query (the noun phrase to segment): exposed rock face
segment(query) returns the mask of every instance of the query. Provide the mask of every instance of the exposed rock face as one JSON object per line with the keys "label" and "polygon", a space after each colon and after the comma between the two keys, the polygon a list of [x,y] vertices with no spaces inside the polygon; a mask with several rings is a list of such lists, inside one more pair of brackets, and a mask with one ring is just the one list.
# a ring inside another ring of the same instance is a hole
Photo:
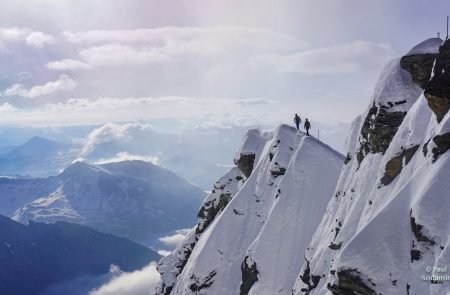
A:
{"label": "exposed rock face", "polygon": [[437,146],[432,149],[433,157],[433,161],[436,161],[440,155],[444,154],[446,151],[450,149],[450,133],[445,133],[445,134],[434,136],[433,141],[436,145]]}
{"label": "exposed rock face", "polygon": [[426,236],[422,233],[423,227],[423,226],[417,223],[414,216],[412,216],[412,210],[411,213],[411,229],[418,242],[425,242],[430,244],[431,245],[435,245],[435,241],[430,238]]}
{"label": "exposed rock face", "polygon": [[361,280],[361,274],[355,269],[343,269],[338,271],[337,276],[339,281],[337,285],[329,285],[328,288],[334,295],[374,295],[377,293]]}
{"label": "exposed rock face", "polygon": [[215,218],[219,212],[223,211],[223,210],[227,205],[231,199],[231,193],[221,193],[218,199],[209,200],[204,203],[200,209],[198,215],[199,220],[202,220],[198,224],[196,228],[196,233],[200,235]]}
{"label": "exposed rock face", "polygon": [[242,278],[242,280],[240,288],[240,295],[247,295],[254,284],[254,283],[258,281],[258,272],[257,268],[256,263],[251,260],[248,256],[246,256],[241,266]]}
{"label": "exposed rock face", "polygon": [[433,78],[426,84],[425,89],[424,95],[428,101],[428,105],[436,115],[438,122],[442,122],[441,121],[450,108],[450,40],[448,40],[439,48],[439,54],[436,60]]}
{"label": "exposed rock face", "polygon": [[400,61],[400,64],[402,68],[410,73],[413,81],[423,89],[427,83],[430,79],[433,67],[437,54],[416,54],[414,55],[410,55],[402,57]]}
{"label": "exposed rock face", "polygon": [[302,288],[304,289],[300,290],[306,294],[309,294],[312,290],[316,288],[317,285],[321,278],[320,276],[315,275],[311,274],[310,264],[308,260],[306,260],[306,266],[302,275],[300,275],[300,279],[306,284],[308,288]]}
{"label": "exposed rock face", "polygon": [[381,178],[381,182],[383,185],[387,185],[391,183],[400,173],[401,172],[404,165],[406,166],[409,162],[417,150],[419,146],[417,145],[404,150],[398,155],[394,157],[386,163],[385,173],[383,177]]}
{"label": "exposed rock face", "polygon": [[370,109],[362,126],[360,138],[361,145],[357,155],[358,162],[361,163],[365,156],[369,153],[385,153],[397,130],[406,115],[406,112],[388,112],[384,107],[378,107],[374,104]]}
{"label": "exposed rock face", "polygon": [[190,290],[194,292],[196,292],[196,294],[203,289],[207,288],[211,286],[213,282],[213,278],[216,276],[217,272],[213,271],[207,276],[203,278],[198,278],[194,276],[191,278],[194,282],[189,287]]}
{"label": "exposed rock face", "polygon": [[241,154],[238,159],[235,160],[235,163],[241,171],[245,176],[245,177],[249,177],[253,169],[255,158],[255,154],[251,153],[253,154]]}

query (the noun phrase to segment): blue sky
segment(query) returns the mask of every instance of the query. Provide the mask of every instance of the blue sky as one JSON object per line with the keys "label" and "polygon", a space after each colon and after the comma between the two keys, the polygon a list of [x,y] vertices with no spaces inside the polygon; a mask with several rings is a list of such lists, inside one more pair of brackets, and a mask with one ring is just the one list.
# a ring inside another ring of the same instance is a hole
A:
{"label": "blue sky", "polygon": [[17,0],[2,4],[0,16],[0,123],[15,125],[71,125],[123,121],[181,118],[216,125],[274,124],[291,120],[292,113],[297,112],[304,117],[327,124],[349,122],[366,108],[379,72],[387,61],[404,53],[416,44],[440,31],[444,34],[446,13],[450,14],[450,2],[441,0],[432,1],[382,0],[377,1],[353,0],[277,1],[273,0],[246,1],[154,0],[82,1],[56,0]]}

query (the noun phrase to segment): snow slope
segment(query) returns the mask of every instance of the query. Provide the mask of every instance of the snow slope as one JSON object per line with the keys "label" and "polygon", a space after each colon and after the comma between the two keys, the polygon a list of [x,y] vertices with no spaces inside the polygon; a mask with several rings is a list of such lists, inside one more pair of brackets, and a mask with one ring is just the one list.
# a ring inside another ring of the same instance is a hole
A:
{"label": "snow slope", "polygon": [[18,208],[12,215],[13,219],[25,223],[29,220],[49,223],[59,221],[65,221],[84,224],[101,231],[127,237],[131,239],[148,245],[154,238],[169,234],[178,229],[192,226],[195,222],[195,212],[205,194],[202,190],[189,183],[172,172],[151,163],[140,161],[127,161],[100,165],[94,165],[78,162],[68,167],[58,176],[40,180],[11,180],[0,182],[0,200],[1,204],[9,203],[20,204],[27,192],[34,191],[28,198],[32,200]]}
{"label": "snow slope", "polygon": [[[264,132],[257,130],[249,130],[235,160],[245,178],[247,167],[252,166],[250,175],[233,188],[233,196],[220,214],[216,214],[214,219],[204,231],[199,235],[192,232],[173,254],[162,259],[158,268],[162,275],[162,281],[158,294],[239,294],[239,292],[255,294],[284,294],[291,290],[301,266],[302,256],[295,255],[304,251],[318,224],[334,189],[344,158],[329,147],[289,126],[283,125],[272,132]],[[189,251],[182,251],[183,247],[191,244]],[[254,158],[254,163],[246,163]]]}
{"label": "snow slope", "polygon": [[[450,157],[447,152],[450,148],[450,41],[431,39],[419,44],[403,57],[390,62],[381,74],[366,112],[356,118],[352,124],[346,142],[347,157],[343,160],[340,155],[311,137],[307,137],[288,126],[281,126],[271,133],[254,130],[248,132],[235,160],[238,167],[233,169],[218,182],[220,189],[208,197],[199,213],[199,223],[173,253],[160,261],[158,268],[163,278],[156,294],[307,294],[362,295],[389,294],[425,295],[450,294],[448,267],[450,263],[450,199],[447,194],[450,190]],[[224,189],[228,192],[228,198],[221,198]]]}
{"label": "snow slope", "polygon": [[[381,77],[368,111],[354,122],[347,144],[348,162],[343,169],[333,198],[328,205],[326,212],[305,254],[305,261],[292,294],[355,294],[447,294],[450,289],[449,281],[436,279],[432,282],[421,276],[438,275],[438,271],[430,272],[428,267],[444,267],[450,264],[449,248],[450,200],[446,194],[450,189],[450,166],[447,145],[441,142],[448,143],[449,114],[439,123],[421,89],[404,80],[408,73],[395,67],[398,61],[393,61]],[[434,54],[438,45],[433,41],[434,46],[428,47],[430,42],[426,41],[413,48],[414,54]],[[405,101],[400,108],[382,110],[381,102],[394,104],[400,98]],[[378,141],[386,130],[392,131],[393,135],[386,144]],[[393,81],[404,81],[396,85],[396,96],[392,95],[391,86]],[[438,60],[448,60],[449,54],[440,54]],[[368,126],[373,130],[368,140],[365,132]],[[361,154],[361,150],[369,144],[369,152]],[[387,149],[375,149],[376,144],[385,145]],[[426,93],[429,86],[428,82],[425,86]],[[446,271],[440,275],[449,275]],[[448,83],[440,87],[448,87]]]}

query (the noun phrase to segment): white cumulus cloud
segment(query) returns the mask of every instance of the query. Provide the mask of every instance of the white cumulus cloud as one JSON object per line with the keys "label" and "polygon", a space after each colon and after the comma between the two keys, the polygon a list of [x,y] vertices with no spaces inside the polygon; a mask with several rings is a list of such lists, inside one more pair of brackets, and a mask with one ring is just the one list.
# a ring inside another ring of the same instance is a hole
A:
{"label": "white cumulus cloud", "polygon": [[9,28],[0,28],[0,46],[4,46],[8,43],[18,43],[22,42],[30,46],[37,48],[42,48],[49,44],[55,43],[55,38],[51,35],[38,31],[34,31],[28,28],[11,27]]}
{"label": "white cumulus cloud", "polygon": [[42,48],[47,45],[49,44],[53,44],[55,42],[55,38],[51,35],[45,34],[42,32],[31,32],[25,39],[26,43],[31,46],[38,48]]}
{"label": "white cumulus cloud", "polygon": [[61,75],[58,80],[48,82],[42,85],[36,85],[28,89],[21,84],[15,84],[6,89],[3,93],[3,96],[18,96],[32,98],[60,93],[70,92],[76,88],[76,82],[67,75]]}
{"label": "white cumulus cloud", "polygon": [[130,295],[153,295],[156,287],[160,279],[160,276],[156,269],[156,263],[152,263],[140,270],[129,273],[120,272],[120,271],[116,269],[112,271],[114,275],[111,280],[102,286],[90,292],[90,295],[121,295],[125,294]]}
{"label": "white cumulus cloud", "polygon": [[181,242],[182,242],[191,229],[180,229],[182,230],[177,230],[174,235],[168,236],[163,237],[159,238],[159,242],[160,241],[173,248],[174,248]]}

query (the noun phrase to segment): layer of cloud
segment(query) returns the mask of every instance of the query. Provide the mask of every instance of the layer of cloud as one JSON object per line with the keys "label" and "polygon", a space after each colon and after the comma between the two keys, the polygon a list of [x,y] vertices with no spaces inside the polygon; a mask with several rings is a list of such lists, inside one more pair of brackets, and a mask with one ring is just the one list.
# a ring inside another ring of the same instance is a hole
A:
{"label": "layer of cloud", "polygon": [[163,250],[159,249],[161,250],[157,250],[157,253],[160,255],[165,257],[166,256],[170,255],[172,253],[171,251]]}
{"label": "layer of cloud", "polygon": [[[212,27],[208,28],[192,27],[162,27],[153,29],[96,31],[64,32],[66,41],[77,44],[83,48],[79,53],[80,62],[95,67],[133,65],[142,65],[154,63],[165,63],[197,58],[204,59],[214,59],[220,57],[234,57],[240,59],[261,52],[272,52],[287,53],[305,49],[309,46],[305,41],[271,31],[258,28],[232,27]],[[59,62],[64,63],[64,59]]]}
{"label": "layer of cloud", "polygon": [[[195,63],[196,59],[210,59],[211,64],[208,72],[214,74],[220,73],[230,75],[234,72],[243,72],[267,70],[277,73],[299,73],[308,75],[327,74],[335,74],[355,72],[364,68],[373,68],[394,56],[395,52],[387,44],[358,40],[344,44],[319,48],[312,48],[307,42],[267,30],[251,28],[231,27],[198,28],[188,27],[163,27],[165,28],[113,31],[99,31],[67,32],[63,33],[67,41],[84,46],[96,45],[84,49],[79,52],[80,60],[72,62],[64,68],[83,69],[93,67],[124,66],[154,64],[173,62],[188,61]],[[52,64],[68,64],[67,60],[53,62]],[[48,68],[59,68],[54,66]]]}
{"label": "layer of cloud", "polygon": [[82,50],[80,53],[83,62],[91,66],[97,67],[108,66],[143,65],[153,63],[161,63],[170,61],[171,57],[152,48],[141,49],[137,49],[130,46],[126,46],[118,44],[109,44]]}
{"label": "layer of cloud", "polygon": [[176,248],[174,247],[178,246],[178,244],[182,242],[186,236],[180,233],[178,233],[171,236],[167,236],[165,237],[159,238],[159,240],[168,246]]}
{"label": "layer of cloud", "polygon": [[69,92],[74,90],[77,84],[73,79],[66,75],[61,75],[58,80],[48,82],[42,85],[37,85],[32,87],[28,89],[21,84],[15,84],[9,87],[3,92],[3,96],[17,96],[31,98]]}
{"label": "layer of cloud", "polygon": [[[140,134],[148,130],[152,130],[152,126],[148,124],[136,123],[128,123],[122,124],[110,123],[106,123],[98,128],[94,129],[86,138],[83,144],[81,155],[83,158],[93,151],[96,146],[105,143],[117,140],[132,138],[136,134]],[[120,153],[115,156],[123,159],[131,155],[125,153]]]}
{"label": "layer of cloud", "polygon": [[48,62],[46,65],[47,69],[54,70],[64,71],[65,70],[83,70],[90,69],[93,67],[88,64],[84,62],[76,60],[70,59],[65,59],[58,61]]}
{"label": "layer of cloud", "polygon": [[179,243],[183,241],[190,229],[185,229],[181,230],[178,230],[174,235],[162,237],[158,240],[162,242],[171,248],[175,248]]}
{"label": "layer of cloud", "polygon": [[118,269],[113,270],[114,277],[109,282],[98,288],[90,292],[90,295],[120,295],[124,294],[131,295],[143,295],[147,294],[150,295],[154,294],[157,285],[160,279],[160,276],[156,269],[156,263],[152,263],[140,270],[129,273],[120,272]]}
{"label": "layer of cloud", "polygon": [[31,32],[25,39],[26,43],[31,46],[38,48],[42,48],[47,45],[52,44],[55,42],[55,38],[53,36],[39,32]]}
{"label": "layer of cloud", "polygon": [[149,162],[154,164],[158,164],[159,162],[159,158],[157,157],[147,156],[137,155],[131,154],[127,152],[120,152],[115,155],[115,156],[110,158],[102,159],[97,160],[94,164],[98,164],[115,163],[125,161],[130,161],[137,160]]}
{"label": "layer of cloud", "polygon": [[264,70],[275,71],[281,73],[299,73],[308,75],[329,74],[349,73],[361,70],[370,70],[379,64],[394,57],[396,52],[388,45],[381,43],[376,43],[360,40],[341,45],[329,47],[313,49],[285,55],[279,54],[264,54],[253,57],[249,62],[249,65],[259,70]]}
{"label": "layer of cloud", "polygon": [[4,47],[7,43],[16,43],[21,42],[30,46],[37,48],[42,48],[47,45],[55,43],[55,38],[51,35],[44,33],[40,31],[35,31],[25,28],[12,27],[10,28],[0,28],[0,46]]}
{"label": "layer of cloud", "polygon": [[14,106],[9,103],[2,103],[4,104],[0,104],[0,112],[16,112],[17,110],[18,109],[14,107]]}

